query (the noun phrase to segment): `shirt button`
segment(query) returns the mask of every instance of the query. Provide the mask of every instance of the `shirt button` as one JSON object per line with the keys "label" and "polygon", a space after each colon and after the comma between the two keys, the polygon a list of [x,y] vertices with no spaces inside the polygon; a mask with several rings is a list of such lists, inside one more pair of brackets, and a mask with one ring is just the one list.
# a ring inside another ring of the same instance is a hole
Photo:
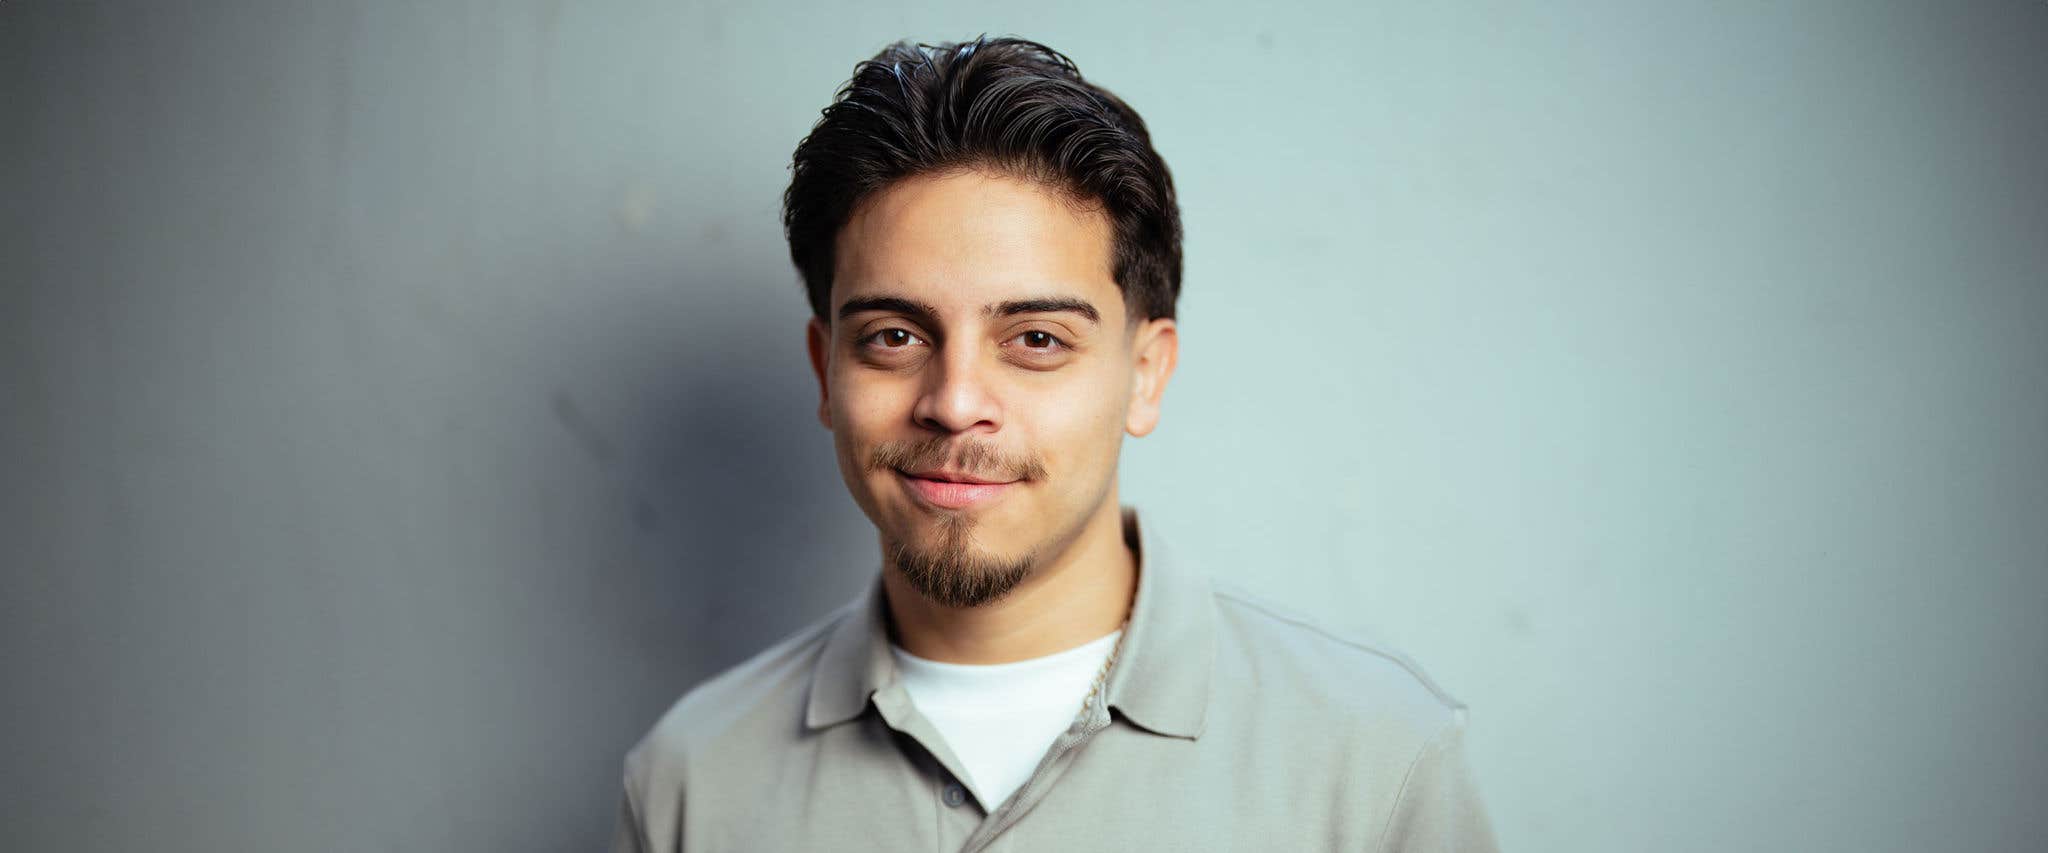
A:
{"label": "shirt button", "polygon": [[947,807],[957,807],[964,803],[967,794],[964,789],[959,783],[948,783],[943,790],[942,800]]}

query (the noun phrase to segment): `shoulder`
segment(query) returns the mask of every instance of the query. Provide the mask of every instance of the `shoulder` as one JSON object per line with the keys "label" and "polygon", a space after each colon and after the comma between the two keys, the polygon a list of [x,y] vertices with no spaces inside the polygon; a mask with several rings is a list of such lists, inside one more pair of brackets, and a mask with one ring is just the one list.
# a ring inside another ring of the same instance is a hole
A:
{"label": "shoulder", "polygon": [[769,746],[775,741],[792,739],[799,727],[816,660],[832,629],[852,612],[850,603],[780,639],[768,647],[696,684],[675,701],[629,751],[625,761],[628,783],[643,787],[665,779],[678,783],[687,761],[727,751]]}
{"label": "shoulder", "polygon": [[1465,706],[1437,683],[1418,662],[1401,650],[1355,630],[1343,630],[1221,579],[1212,579],[1219,631],[1219,676],[1248,681],[1261,695],[1281,697],[1322,723],[1364,723],[1379,736],[1401,731],[1420,744],[1464,720]]}

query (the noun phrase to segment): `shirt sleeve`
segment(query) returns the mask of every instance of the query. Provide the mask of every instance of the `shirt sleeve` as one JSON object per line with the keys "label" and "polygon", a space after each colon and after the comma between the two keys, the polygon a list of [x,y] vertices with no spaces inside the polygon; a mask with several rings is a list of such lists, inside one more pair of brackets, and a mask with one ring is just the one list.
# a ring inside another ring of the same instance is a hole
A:
{"label": "shirt sleeve", "polygon": [[1426,743],[1411,765],[1378,847],[1382,853],[1436,853],[1440,851],[1458,851],[1462,853],[1497,853],[1497,843],[1468,767],[1463,748],[1466,712],[1461,706],[1453,711],[1451,719]]}
{"label": "shirt sleeve", "polygon": [[611,853],[648,853],[644,827],[638,816],[638,811],[633,801],[629,778],[621,793],[619,808],[609,849]]}

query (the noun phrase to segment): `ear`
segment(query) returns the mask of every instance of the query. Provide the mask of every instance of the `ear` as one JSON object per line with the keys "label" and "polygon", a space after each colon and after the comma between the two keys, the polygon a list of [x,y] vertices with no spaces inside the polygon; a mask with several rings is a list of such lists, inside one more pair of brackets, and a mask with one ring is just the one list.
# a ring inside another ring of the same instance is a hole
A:
{"label": "ear", "polygon": [[1136,334],[1133,351],[1135,356],[1131,395],[1126,418],[1126,429],[1133,437],[1142,437],[1155,430],[1160,418],[1161,402],[1165,388],[1176,366],[1178,350],[1177,327],[1172,318],[1154,318],[1143,323]]}
{"label": "ear", "polygon": [[810,362],[819,386],[820,399],[817,414],[820,422],[828,431],[832,429],[829,404],[829,388],[827,373],[830,351],[830,331],[823,321],[813,317],[806,324],[806,343]]}

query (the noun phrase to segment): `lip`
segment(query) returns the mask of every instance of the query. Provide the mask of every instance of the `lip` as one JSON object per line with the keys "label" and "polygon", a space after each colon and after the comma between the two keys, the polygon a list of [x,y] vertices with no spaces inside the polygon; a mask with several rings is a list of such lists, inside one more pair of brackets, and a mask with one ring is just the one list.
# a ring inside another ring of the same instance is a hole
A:
{"label": "lip", "polygon": [[992,503],[1007,494],[1022,481],[1003,483],[975,483],[939,481],[908,474],[899,470],[895,472],[911,494],[922,502],[935,507],[947,509],[968,509]]}

